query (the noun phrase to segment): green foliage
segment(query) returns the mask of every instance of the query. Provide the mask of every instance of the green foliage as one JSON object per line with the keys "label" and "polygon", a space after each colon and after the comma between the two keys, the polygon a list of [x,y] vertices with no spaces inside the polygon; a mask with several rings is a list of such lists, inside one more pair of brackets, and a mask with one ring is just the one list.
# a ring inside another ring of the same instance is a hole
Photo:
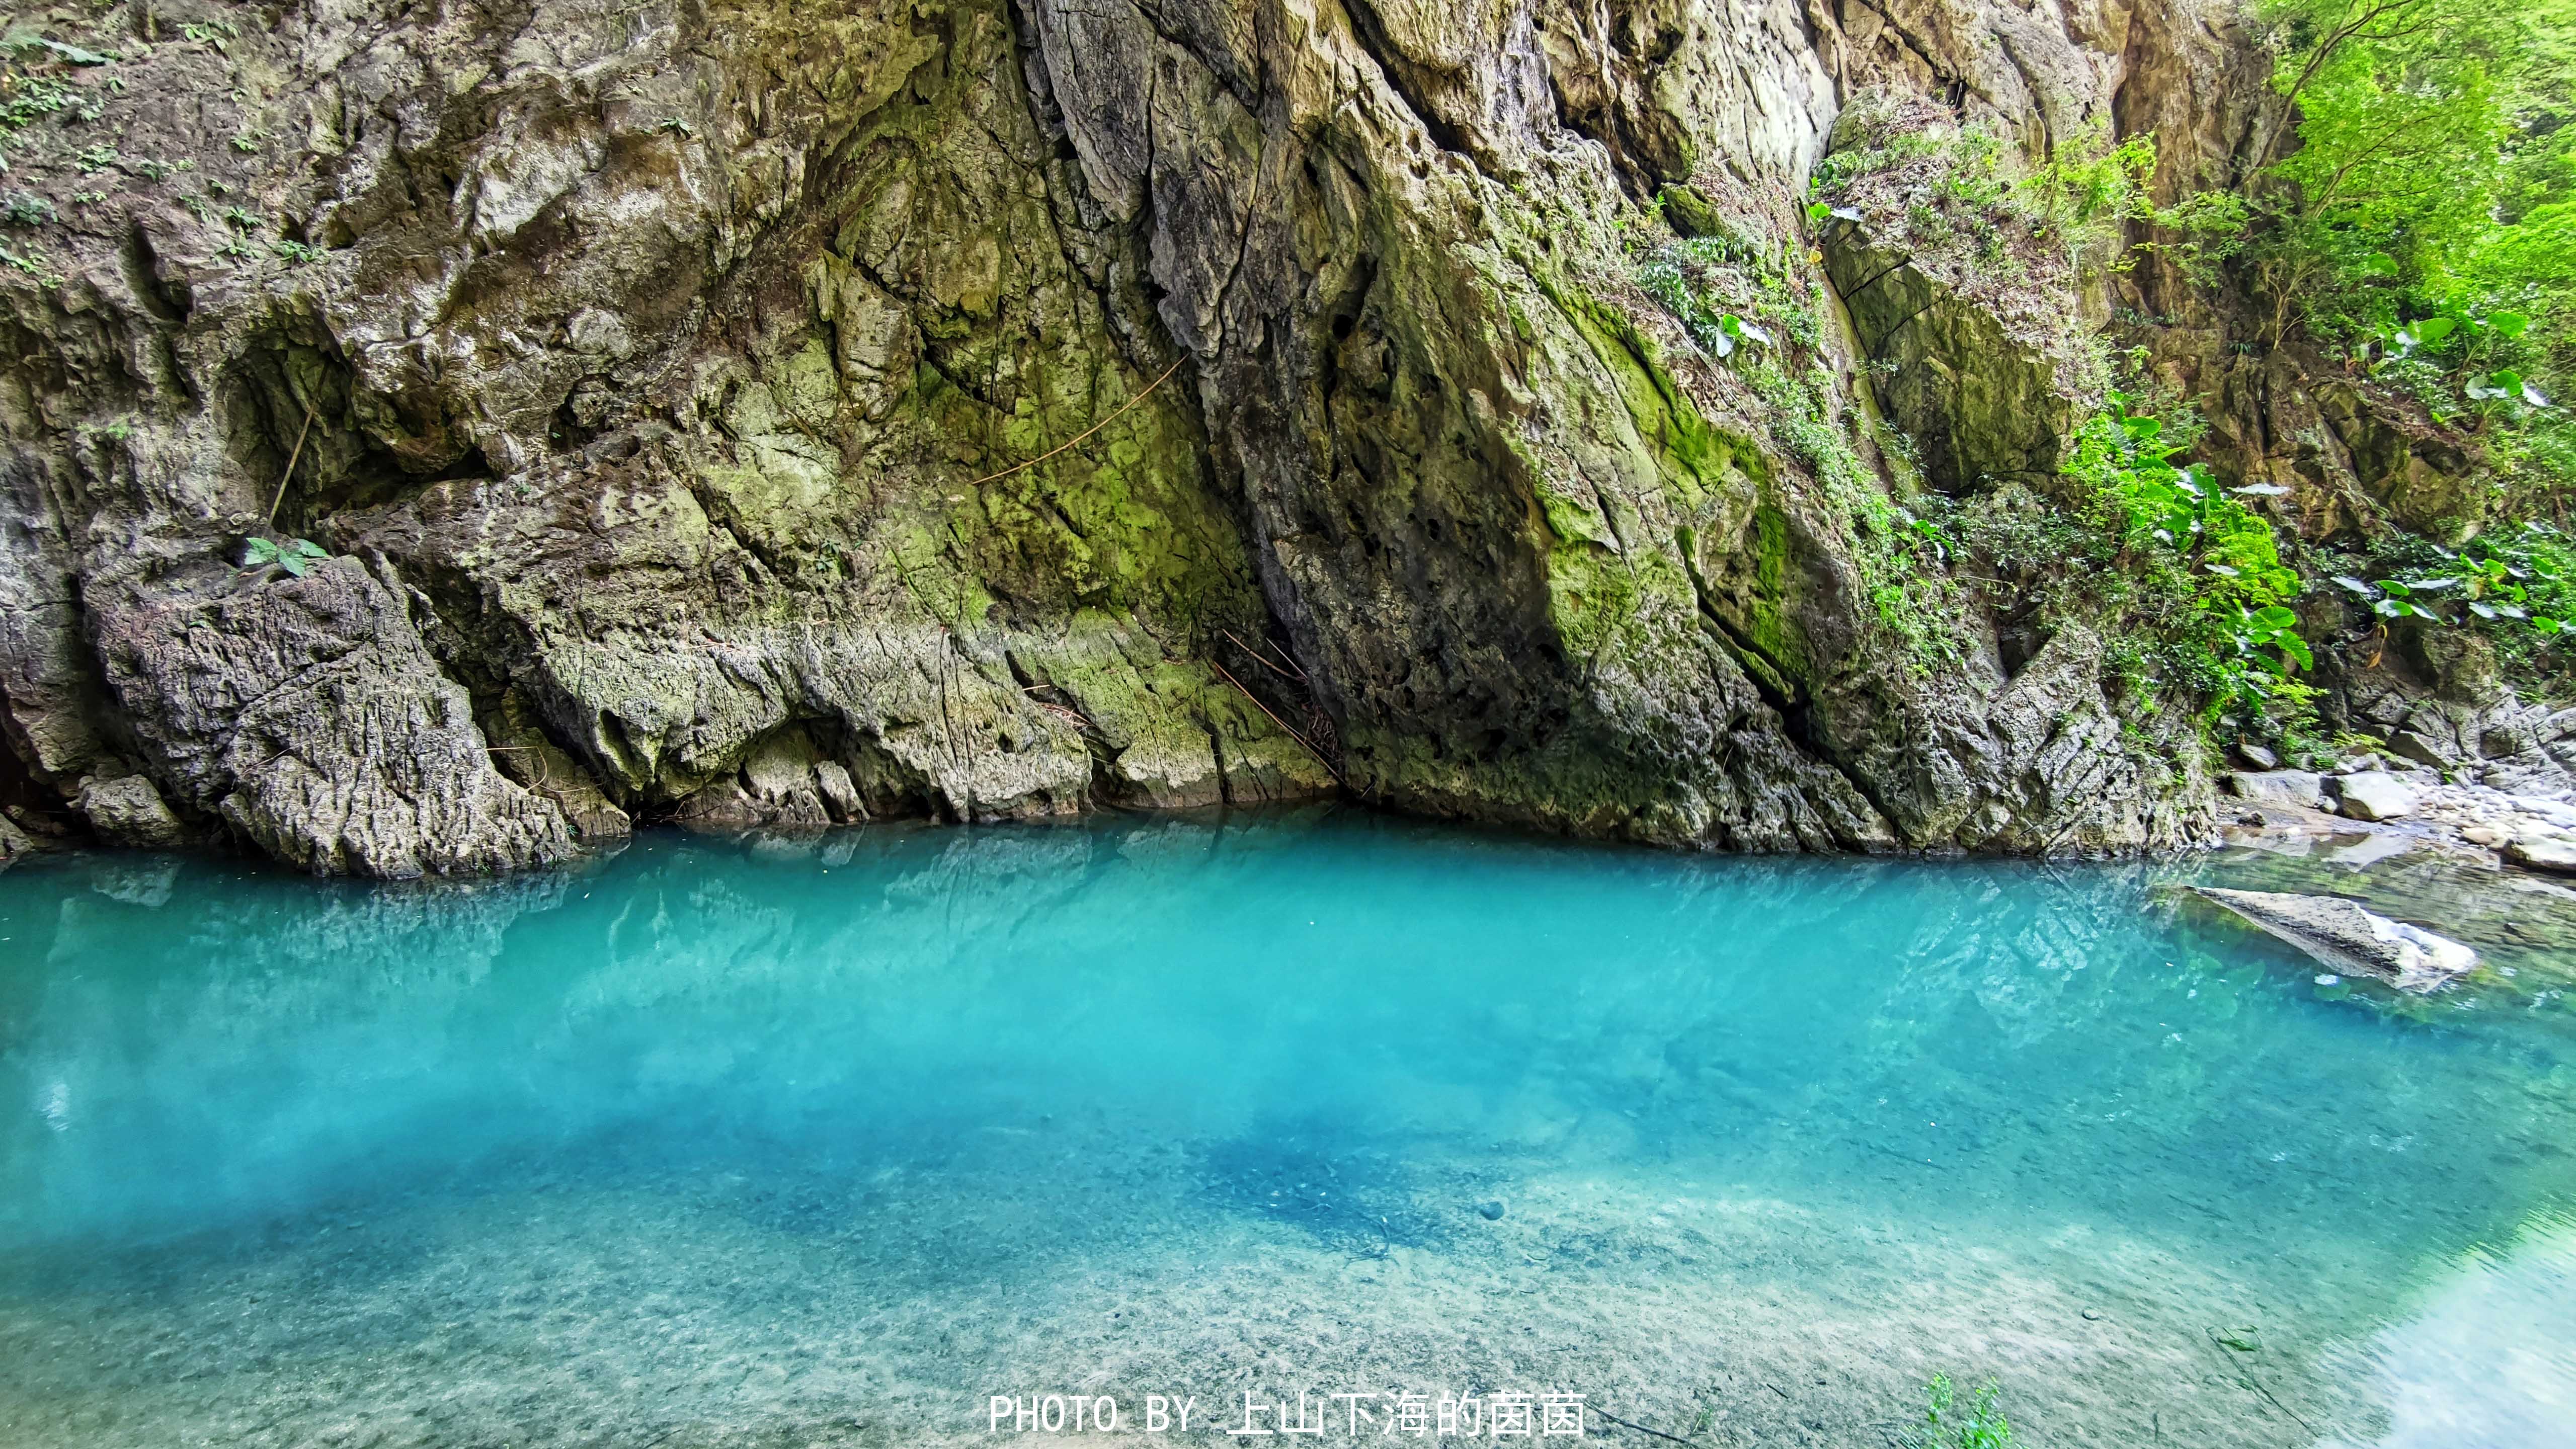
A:
{"label": "green foliage", "polygon": [[312,562],[328,558],[328,551],[308,539],[299,538],[283,543],[264,537],[251,537],[245,541],[242,569],[247,572],[277,568],[294,577],[303,577]]}
{"label": "green foliage", "polygon": [[[1904,227],[1930,242],[1969,242],[1982,262],[2010,267],[2015,250],[2029,242],[2057,248],[2071,264],[2100,259],[2116,270],[2126,266],[2125,249],[2115,246],[2130,219],[2149,214],[2146,185],[2155,170],[2154,138],[2142,134],[2116,142],[2104,131],[2062,146],[2046,163],[2034,165],[1982,120],[1960,124],[1946,110],[1864,96],[1848,113],[1837,133],[1839,147],[1816,165],[1808,220],[1818,226],[1866,219],[1852,202],[1868,192],[1892,189],[1904,196]],[[1864,184],[1887,172],[1895,186]]]}
{"label": "green foliage", "polygon": [[1635,276],[1639,286],[1681,324],[1694,343],[1713,358],[1724,361],[1744,346],[1772,346],[1775,339],[1770,330],[1726,309],[1716,294],[1693,276],[1693,267],[1707,267],[1720,261],[1724,253],[1705,239],[1671,243],[1639,265]]}
{"label": "green foliage", "polygon": [[2576,0],[2530,0],[2508,7],[2467,0],[2262,0],[2257,13],[2279,57],[2274,82],[2279,119],[2248,197],[2256,236],[2244,248],[2258,288],[2273,302],[2275,338],[2298,316],[2318,338],[2374,363],[2381,379],[2419,394],[2441,417],[2513,436],[2496,459],[2510,475],[2532,466],[2555,476],[2520,482],[2525,492],[2564,493],[2564,464],[2576,445],[2562,435],[2569,425],[2551,403],[2576,368],[2576,126]]}
{"label": "green foliage", "polygon": [[94,174],[114,166],[118,159],[118,149],[112,144],[101,143],[84,147],[75,154],[74,160],[83,174]]}
{"label": "green foliage", "polygon": [[271,251],[290,267],[298,267],[310,264],[322,255],[321,249],[299,241],[288,239],[271,243]]}
{"label": "green foliage", "polygon": [[19,191],[0,200],[0,222],[15,227],[34,227],[56,220],[56,212],[51,203],[43,198]]}
{"label": "green foliage", "polygon": [[2148,632],[2158,638],[2166,667],[2208,700],[2211,719],[2274,735],[2304,727],[2312,711],[2313,689],[2294,677],[2315,663],[2292,605],[2305,582],[2281,561],[2271,525],[2242,500],[2285,492],[2278,485],[2255,484],[2224,491],[2200,465],[2174,462],[2185,446],[2159,417],[2129,412],[2130,396],[2113,392],[2106,412],[2086,423],[2064,472],[2090,521],[2118,539],[2117,562],[2139,572]]}
{"label": "green foliage", "polygon": [[0,39],[0,47],[16,57],[48,57],[70,65],[84,67],[109,65],[120,59],[116,52],[96,52],[71,44],[55,40],[30,31],[18,31]]}
{"label": "green foliage", "polygon": [[1922,1427],[1909,1436],[1907,1449],[2009,1449],[2013,1442],[2011,1426],[1996,1406],[1999,1390],[1992,1380],[1975,1392],[1964,1406],[1957,1403],[1954,1387],[1947,1376],[1936,1374],[1926,1387],[1927,1404]]}
{"label": "green foliage", "polygon": [[2507,674],[2547,691],[2576,681],[2576,539],[2549,523],[2527,522],[2513,528],[2478,536],[2456,552],[2422,539],[2400,537],[2378,551],[2355,572],[2336,575],[2332,581],[2382,622],[2415,621],[2422,627],[2471,630],[2490,639]]}
{"label": "green foliage", "polygon": [[5,247],[0,247],[0,264],[34,279],[41,286],[54,286],[62,280],[61,274],[54,270],[50,260],[43,252],[31,248],[24,253],[15,252]]}
{"label": "green foliage", "polygon": [[77,93],[75,88],[51,77],[31,73],[15,64],[0,65],[0,145],[15,140],[20,132],[44,117],[72,107]]}

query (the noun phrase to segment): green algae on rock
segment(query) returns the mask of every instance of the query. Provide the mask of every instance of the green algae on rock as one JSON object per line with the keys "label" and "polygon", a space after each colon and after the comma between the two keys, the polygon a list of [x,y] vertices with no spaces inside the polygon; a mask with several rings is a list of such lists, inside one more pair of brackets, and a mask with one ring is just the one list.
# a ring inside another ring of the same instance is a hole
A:
{"label": "green algae on rock", "polygon": [[[41,264],[0,271],[11,349],[0,582],[0,802],[26,834],[244,840],[313,870],[402,875],[529,865],[652,819],[813,825],[904,813],[963,821],[1351,793],[1405,809],[1673,845],[1743,849],[2137,850],[2213,839],[2211,773],[2187,706],[2133,720],[2085,629],[2003,647],[1994,603],[1902,537],[1922,491],[2050,470],[2089,383],[1929,234],[1899,258],[1865,226],[1812,236],[1803,201],[1844,108],[1865,95],[1954,112],[2038,155],[2240,62],[2241,35],[2142,16],[2061,23],[1973,0],[1921,35],[1864,10],[1785,23],[1712,0],[1621,0],[1605,6],[878,0],[606,10],[582,0],[429,11],[363,4],[222,31],[117,9],[58,38],[117,58],[42,76],[102,119],[32,121],[11,134],[11,174],[45,201]],[[1766,356],[1721,366],[1635,287],[1623,237],[1662,221],[1670,219],[1802,301]],[[228,561],[237,538],[275,525],[337,556],[303,580],[246,579]],[[2233,144],[2224,127],[2166,138],[2176,169]],[[2056,327],[2109,315],[2108,296],[2072,283]],[[129,165],[89,167],[82,123],[109,127]]]}

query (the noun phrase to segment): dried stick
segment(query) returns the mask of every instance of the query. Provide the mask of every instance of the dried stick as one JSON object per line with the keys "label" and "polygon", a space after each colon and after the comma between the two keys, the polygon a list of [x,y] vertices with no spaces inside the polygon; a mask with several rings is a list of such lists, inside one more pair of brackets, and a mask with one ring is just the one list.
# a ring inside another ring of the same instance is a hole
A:
{"label": "dried stick", "polygon": [[1149,397],[1175,372],[1186,358],[1186,353],[1174,362],[1144,390],[1129,400],[1109,416],[1081,434],[1038,457],[971,481],[963,486],[972,488],[1010,475],[1045,462],[1076,446],[1102,430]]}
{"label": "dried stick", "polygon": [[309,404],[304,420],[267,514],[266,526],[273,529],[276,512],[282,503],[283,494],[287,487],[305,441],[318,404],[317,399]]}

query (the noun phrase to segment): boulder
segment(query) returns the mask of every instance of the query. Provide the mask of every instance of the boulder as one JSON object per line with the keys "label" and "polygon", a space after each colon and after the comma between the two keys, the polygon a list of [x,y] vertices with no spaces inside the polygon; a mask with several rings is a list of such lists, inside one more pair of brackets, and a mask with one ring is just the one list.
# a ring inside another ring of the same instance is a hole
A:
{"label": "boulder", "polygon": [[2322,776],[2313,772],[2294,770],[2275,770],[2260,772],[2232,772],[2226,778],[2227,789],[2238,797],[2259,803],[2292,806],[2312,810],[2325,808]]}
{"label": "boulder", "polygon": [[863,821],[868,818],[861,793],[846,767],[836,760],[822,760],[815,765],[814,771],[817,787],[826,805],[836,820],[843,822]]}
{"label": "boulder", "polygon": [[102,837],[115,844],[146,849],[170,849],[186,842],[189,832],[145,775],[129,775],[115,778],[90,777],[81,781],[76,803]]}
{"label": "boulder", "polygon": [[2259,744],[2248,741],[2239,741],[2234,748],[2237,756],[2258,771],[2274,771],[2280,767],[2279,757],[2271,750]]}
{"label": "boulder", "polygon": [[2370,976],[2404,991],[2428,992],[2477,967],[2480,958],[2475,949],[2412,925],[2383,917],[2341,898],[2200,887],[2195,892],[2273,936],[2293,945],[2338,974]]}
{"label": "boulder", "polygon": [[2431,738],[2412,730],[2400,732],[2391,738],[2389,745],[2391,752],[2400,757],[2438,770],[2451,767],[2457,761]]}
{"label": "boulder", "polygon": [[37,841],[22,829],[6,813],[0,813],[0,868],[33,853],[39,847]]}
{"label": "boulder", "polygon": [[2341,814],[2349,818],[2370,822],[2382,822],[2407,817],[2417,809],[2418,801],[2414,790],[2388,773],[2376,771],[2336,777],[2334,781]]}
{"label": "boulder", "polygon": [[2516,838],[2506,846],[2503,852],[2505,859],[2514,864],[2530,869],[2552,873],[2576,875],[2576,839],[2555,835],[2533,836],[2527,835]]}

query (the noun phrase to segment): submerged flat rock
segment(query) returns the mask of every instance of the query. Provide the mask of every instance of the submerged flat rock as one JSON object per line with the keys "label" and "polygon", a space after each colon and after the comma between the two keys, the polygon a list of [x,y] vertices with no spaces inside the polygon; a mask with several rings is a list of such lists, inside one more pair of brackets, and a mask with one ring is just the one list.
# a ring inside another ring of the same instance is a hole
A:
{"label": "submerged flat rock", "polygon": [[2412,925],[2382,917],[2353,902],[2333,897],[2195,887],[2196,892],[2340,973],[2370,976],[2403,990],[2426,993],[2475,968],[2481,959],[2475,949]]}

